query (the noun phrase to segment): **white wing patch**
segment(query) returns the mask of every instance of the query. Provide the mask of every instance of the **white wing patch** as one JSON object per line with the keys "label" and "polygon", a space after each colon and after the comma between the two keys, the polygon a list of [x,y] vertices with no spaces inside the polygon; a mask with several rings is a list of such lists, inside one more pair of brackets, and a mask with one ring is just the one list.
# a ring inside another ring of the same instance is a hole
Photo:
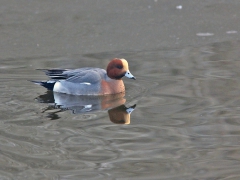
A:
{"label": "white wing patch", "polygon": [[91,85],[91,83],[87,82],[83,82],[79,84]]}
{"label": "white wing patch", "polygon": [[90,104],[88,105],[83,106],[86,108],[91,108],[93,106]]}

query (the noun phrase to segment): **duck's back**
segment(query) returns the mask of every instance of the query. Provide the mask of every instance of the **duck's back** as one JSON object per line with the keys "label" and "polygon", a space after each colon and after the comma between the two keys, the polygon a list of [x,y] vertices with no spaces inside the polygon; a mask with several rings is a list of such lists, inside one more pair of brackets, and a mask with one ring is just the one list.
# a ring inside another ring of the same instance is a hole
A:
{"label": "duck's back", "polygon": [[98,95],[101,90],[101,82],[106,76],[106,72],[104,69],[96,68],[79,68],[81,69],[70,70],[63,72],[63,76],[64,75],[69,78],[62,80],[60,80],[55,83],[53,91],[58,92],[69,94],[80,95]]}

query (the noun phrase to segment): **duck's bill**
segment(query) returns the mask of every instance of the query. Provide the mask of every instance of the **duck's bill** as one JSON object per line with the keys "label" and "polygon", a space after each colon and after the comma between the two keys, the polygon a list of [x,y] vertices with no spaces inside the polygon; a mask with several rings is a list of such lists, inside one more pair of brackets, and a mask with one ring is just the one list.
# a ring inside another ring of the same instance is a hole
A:
{"label": "duck's bill", "polygon": [[126,71],[125,76],[128,78],[136,80],[136,78],[129,72],[131,71]]}
{"label": "duck's bill", "polygon": [[127,108],[126,111],[128,114],[131,114],[134,110],[136,106],[136,104],[134,104],[134,105]]}

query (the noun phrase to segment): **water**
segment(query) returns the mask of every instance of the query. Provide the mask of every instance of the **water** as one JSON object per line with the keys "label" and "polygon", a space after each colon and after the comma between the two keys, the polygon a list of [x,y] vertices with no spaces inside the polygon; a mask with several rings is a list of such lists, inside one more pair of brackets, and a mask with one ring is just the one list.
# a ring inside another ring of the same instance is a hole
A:
{"label": "water", "polygon": [[[77,55],[69,57],[39,57],[2,60],[0,68],[1,77],[0,120],[0,179],[157,179],[239,179],[240,175],[239,171],[240,127],[239,123],[240,107],[240,93],[239,52],[240,42],[236,41],[215,43],[198,47],[187,47],[180,49],[165,48],[146,51],[124,51]],[[138,81],[124,79],[126,86],[126,94],[120,97],[99,102],[112,102],[102,109],[96,99],[89,99],[97,103],[95,111],[81,112],[81,105],[66,107],[54,106],[53,94],[46,93],[45,89],[28,81],[35,79],[47,79],[43,72],[34,70],[38,68],[52,68],[93,66],[105,67],[111,57],[123,57],[129,61],[131,71]],[[129,119],[129,124],[116,124],[110,120],[109,110],[122,104],[128,107],[137,104]]]}

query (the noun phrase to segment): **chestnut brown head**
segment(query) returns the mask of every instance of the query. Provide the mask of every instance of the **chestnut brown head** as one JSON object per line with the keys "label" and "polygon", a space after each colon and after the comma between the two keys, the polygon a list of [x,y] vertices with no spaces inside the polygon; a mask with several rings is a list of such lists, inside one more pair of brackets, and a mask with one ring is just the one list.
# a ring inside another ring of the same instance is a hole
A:
{"label": "chestnut brown head", "polygon": [[112,60],[108,63],[107,70],[106,69],[108,77],[112,78],[110,79],[114,79],[118,80],[122,78],[124,76],[128,77],[128,78],[136,80],[134,79],[136,79],[130,72],[128,66],[128,62],[124,59],[120,59],[116,58]]}

